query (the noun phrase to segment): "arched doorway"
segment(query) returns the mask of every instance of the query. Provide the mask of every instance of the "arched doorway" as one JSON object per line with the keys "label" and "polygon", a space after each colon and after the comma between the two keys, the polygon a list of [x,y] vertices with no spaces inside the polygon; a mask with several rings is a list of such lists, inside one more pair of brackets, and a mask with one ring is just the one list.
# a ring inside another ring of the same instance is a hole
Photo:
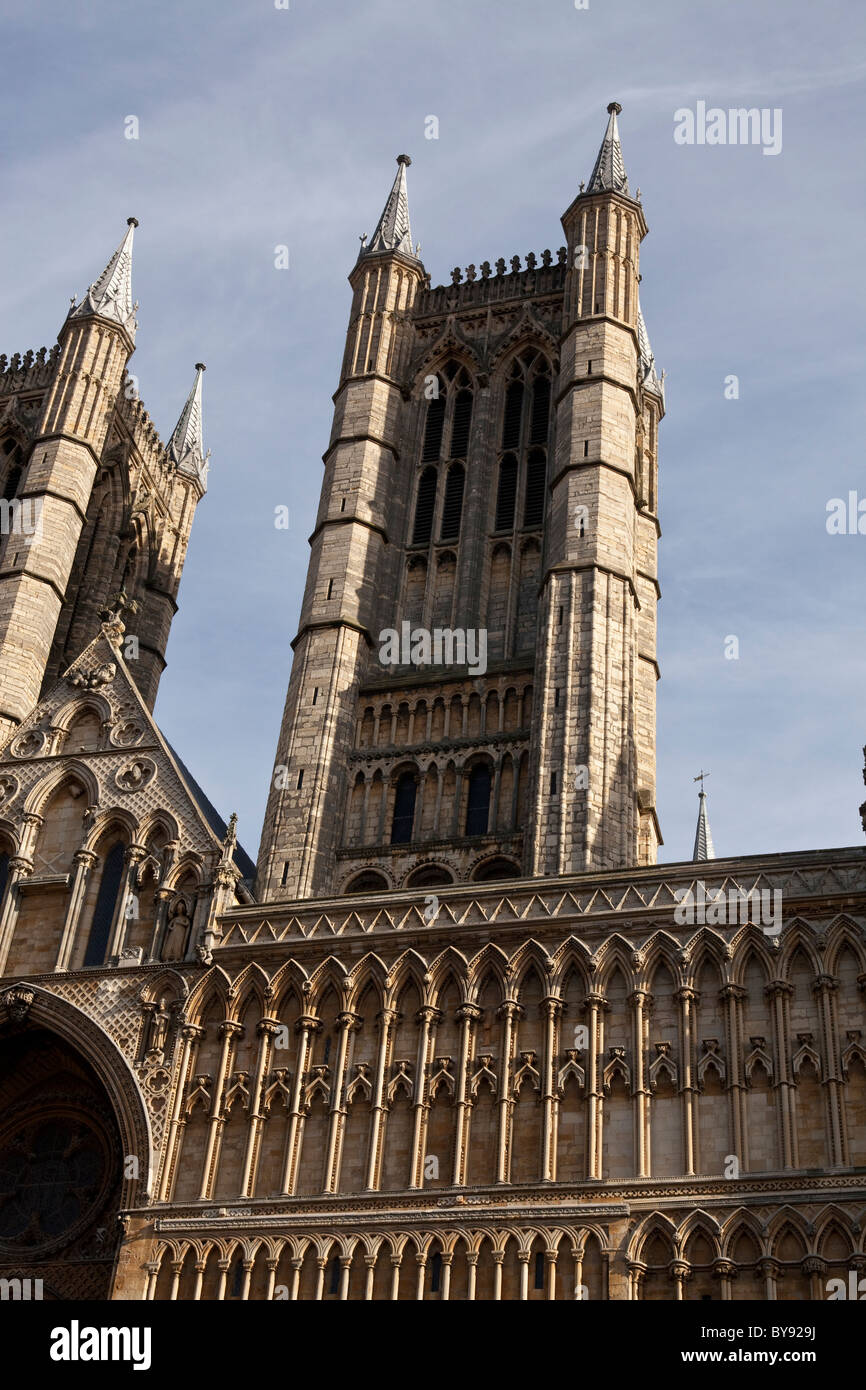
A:
{"label": "arched doorway", "polygon": [[8,1023],[0,1032],[0,1277],[42,1280],[43,1298],[101,1300],[109,1297],[114,1260],[123,1233],[117,1218],[123,1190],[123,1148],[117,1121],[107,1092],[91,1066],[71,1043],[38,1023]]}

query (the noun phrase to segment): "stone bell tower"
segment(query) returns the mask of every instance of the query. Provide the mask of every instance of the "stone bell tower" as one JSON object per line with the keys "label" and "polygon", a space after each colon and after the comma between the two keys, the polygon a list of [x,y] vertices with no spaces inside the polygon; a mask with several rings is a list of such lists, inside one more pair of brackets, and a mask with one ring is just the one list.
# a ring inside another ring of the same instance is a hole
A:
{"label": "stone bell tower", "polygon": [[640,199],[629,191],[613,104],[593,173],[562,217],[566,246],[526,256],[453,270],[451,286],[432,287],[410,237],[405,155],[374,237],[363,245],[350,279],[353,302],[307,582],[259,859],[258,893],[265,900],[519,877],[543,877],[654,862],[660,835],[655,809],[657,436],[664,401],[639,303],[639,248],[647,228]]}
{"label": "stone bell tower", "polygon": [[630,194],[617,127],[618,103],[610,103],[608,128],[591,177],[562,217],[568,250],[556,399],[555,446],[549,471],[545,566],[539,605],[535,760],[528,873],[547,875],[654,862],[661,837],[655,810],[655,722],[657,570],[657,433],[664,402],[639,304],[639,248],[647,229],[641,202]]}

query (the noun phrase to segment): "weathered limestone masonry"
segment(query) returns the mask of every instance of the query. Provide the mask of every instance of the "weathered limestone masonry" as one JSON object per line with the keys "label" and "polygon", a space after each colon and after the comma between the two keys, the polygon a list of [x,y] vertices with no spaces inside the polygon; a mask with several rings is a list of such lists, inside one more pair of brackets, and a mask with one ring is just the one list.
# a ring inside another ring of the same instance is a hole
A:
{"label": "weathered limestone masonry", "polygon": [[[541,876],[654,862],[660,837],[655,811],[655,662],[657,438],[664,397],[639,309],[639,244],[647,229],[641,206],[628,190],[612,103],[607,132],[590,179],[563,217],[567,246],[535,257],[454,271],[451,286],[432,288],[410,237],[404,156],[384,215],[351,275],[354,299],[305,597],[259,859],[258,891],[264,899],[530,875]],[[485,659],[472,665],[471,649],[418,654],[406,645],[414,632],[483,635]],[[383,656],[383,633],[408,631],[397,660]]]}

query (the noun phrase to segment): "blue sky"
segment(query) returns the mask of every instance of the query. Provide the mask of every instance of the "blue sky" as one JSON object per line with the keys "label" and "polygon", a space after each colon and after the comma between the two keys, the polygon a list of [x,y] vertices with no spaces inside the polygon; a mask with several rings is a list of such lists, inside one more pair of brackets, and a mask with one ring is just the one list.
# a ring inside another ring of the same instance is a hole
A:
{"label": "blue sky", "polygon": [[[164,440],[174,426],[199,358],[206,362],[204,423],[212,458],[209,492],[196,518],[156,713],[161,726],[222,812],[239,811],[241,840],[255,856],[288,675],[350,302],[347,280],[362,232],[373,233],[401,151],[408,151],[412,228],[435,285],[455,267],[561,245],[560,216],[591,169],[613,98],[624,106],[619,128],[632,189],[639,186],[651,233],[642,246],[642,302],[657,362],[669,375],[660,449],[661,566],[658,803],[667,860],[691,857],[697,802],[692,777],[704,766],[717,853],[740,854],[858,843],[866,705],[866,535],[828,536],[827,500],[866,490],[863,436],[865,10],[841,0],[742,0],[696,6],[692,0],[593,0],[581,11],[570,0],[409,3],[296,0],[278,11],[271,0],[4,4],[4,79],[0,91],[4,194],[0,234],[0,352],[53,343],[71,297],[97,276],[133,214],[140,219],[133,276],[140,326],[131,369]],[[674,111],[697,104],[782,108],[782,153],[769,158],[756,146],[682,146],[673,141]],[[276,505],[289,505],[290,530],[273,528]],[[274,269],[277,244],[289,246],[289,271]],[[739,400],[724,399],[725,377],[739,377]],[[126,116],[139,117],[139,140],[124,138]],[[425,117],[438,116],[439,139],[425,140]],[[724,658],[727,636],[739,637],[739,660]]]}

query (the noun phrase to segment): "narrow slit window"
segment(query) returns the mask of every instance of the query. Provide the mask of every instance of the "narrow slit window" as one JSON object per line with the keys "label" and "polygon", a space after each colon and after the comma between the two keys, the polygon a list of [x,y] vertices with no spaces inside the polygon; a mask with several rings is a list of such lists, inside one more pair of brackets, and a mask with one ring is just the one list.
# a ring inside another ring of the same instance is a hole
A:
{"label": "narrow slit window", "polygon": [[328,584],[326,598],[330,600],[332,596],[333,586],[333,579],[329,579]]}
{"label": "narrow slit window", "polygon": [[305,770],[301,769],[298,774],[296,786],[296,789],[300,790],[303,785],[304,771]]}

